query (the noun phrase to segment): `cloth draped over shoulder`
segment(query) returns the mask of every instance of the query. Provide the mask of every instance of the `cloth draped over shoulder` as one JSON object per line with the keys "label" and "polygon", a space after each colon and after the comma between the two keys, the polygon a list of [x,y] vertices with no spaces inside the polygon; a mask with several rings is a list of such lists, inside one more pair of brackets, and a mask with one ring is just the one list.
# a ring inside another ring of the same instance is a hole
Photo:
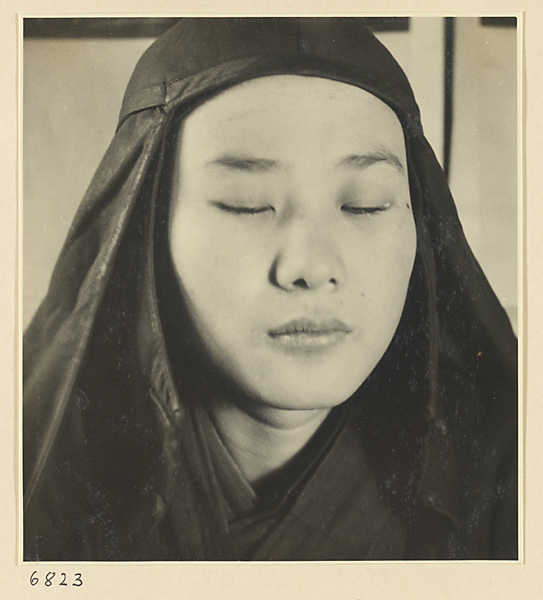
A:
{"label": "cloth draped over shoulder", "polygon": [[[423,133],[417,104],[403,71],[382,44],[355,18],[185,18],[149,47],[136,67],[124,97],[117,131],[82,201],[52,276],[49,291],[24,337],[24,560],[214,560],[517,559],[517,345],[508,320],[467,243],[444,175]],[[204,375],[197,376],[194,346],[173,280],[167,245],[167,180],[173,133],[181,118],[214,94],[246,80],[273,74],[294,74],[323,77],[358,86],[377,96],[394,110],[403,126],[418,243],[417,256],[404,312],[393,342],[370,377],[344,406],[338,407],[308,446],[274,504],[258,508],[236,473],[205,412],[206,394],[215,393]]]}

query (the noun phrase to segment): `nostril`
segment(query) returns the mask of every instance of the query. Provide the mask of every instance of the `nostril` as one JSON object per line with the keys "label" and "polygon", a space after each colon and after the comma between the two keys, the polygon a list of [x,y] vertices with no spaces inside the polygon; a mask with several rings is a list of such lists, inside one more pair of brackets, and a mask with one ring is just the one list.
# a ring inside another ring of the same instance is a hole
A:
{"label": "nostril", "polygon": [[275,286],[288,291],[305,291],[325,287],[330,290],[335,289],[340,285],[341,277],[337,278],[334,270],[341,267],[328,260],[321,259],[315,256],[308,257],[298,253],[284,253],[276,257],[268,274],[269,281]]}
{"label": "nostril", "polygon": [[[320,287],[320,285],[325,284],[325,280],[321,283],[315,282],[311,282],[311,285],[306,278],[299,278],[292,282],[292,288],[295,288],[307,290],[313,287]],[[329,284],[334,287],[337,285],[337,280],[334,278],[330,278],[328,281]]]}
{"label": "nostril", "polygon": [[303,289],[307,289],[310,287],[309,286],[306,280],[302,278],[299,278],[293,282],[293,286],[299,288]]}

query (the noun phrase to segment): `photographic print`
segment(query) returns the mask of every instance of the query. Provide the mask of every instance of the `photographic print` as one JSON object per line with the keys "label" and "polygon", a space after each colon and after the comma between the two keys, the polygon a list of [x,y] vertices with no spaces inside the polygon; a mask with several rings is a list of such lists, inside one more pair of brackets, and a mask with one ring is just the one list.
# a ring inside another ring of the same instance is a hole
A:
{"label": "photographic print", "polygon": [[23,22],[23,393],[24,561],[517,561],[519,557],[518,508],[518,163],[518,30],[516,17],[338,17],[201,17],[26,17]]}

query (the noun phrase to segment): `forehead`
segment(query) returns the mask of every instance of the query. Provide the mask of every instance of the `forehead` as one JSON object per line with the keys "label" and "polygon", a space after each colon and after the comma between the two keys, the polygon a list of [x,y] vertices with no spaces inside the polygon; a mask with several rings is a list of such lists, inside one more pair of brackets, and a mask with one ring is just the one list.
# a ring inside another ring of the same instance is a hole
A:
{"label": "forehead", "polygon": [[324,78],[294,75],[278,75],[249,80],[227,90],[205,102],[185,118],[182,128],[183,143],[205,156],[222,149],[255,152],[263,156],[270,153],[297,154],[316,149],[308,144],[313,144],[327,153],[343,152],[349,145],[353,151],[383,149],[391,151],[401,157],[405,156],[405,147],[402,127],[394,111],[382,101],[367,91],[352,85]]}

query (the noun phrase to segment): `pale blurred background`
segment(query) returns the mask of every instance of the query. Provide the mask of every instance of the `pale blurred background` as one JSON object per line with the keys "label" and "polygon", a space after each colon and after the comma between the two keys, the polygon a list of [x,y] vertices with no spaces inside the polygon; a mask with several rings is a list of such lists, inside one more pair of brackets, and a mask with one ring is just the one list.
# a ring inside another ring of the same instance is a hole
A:
{"label": "pale blurred background", "polygon": [[[450,183],[467,239],[517,331],[517,134],[517,31],[511,19],[500,20],[465,17],[449,20],[439,17],[417,17],[413,18],[373,20],[372,25],[378,38],[386,45],[404,69],[412,85],[421,110],[426,134],[442,164],[445,160],[444,141],[447,117],[445,86],[445,42],[453,44],[452,122],[449,164]],[[100,160],[113,136],[124,90],[137,60],[159,33],[170,25],[170,19],[128,19],[109,20],[109,26],[101,19],[25,19],[23,98],[23,328],[27,326],[47,290],[51,273],[77,207]]]}

